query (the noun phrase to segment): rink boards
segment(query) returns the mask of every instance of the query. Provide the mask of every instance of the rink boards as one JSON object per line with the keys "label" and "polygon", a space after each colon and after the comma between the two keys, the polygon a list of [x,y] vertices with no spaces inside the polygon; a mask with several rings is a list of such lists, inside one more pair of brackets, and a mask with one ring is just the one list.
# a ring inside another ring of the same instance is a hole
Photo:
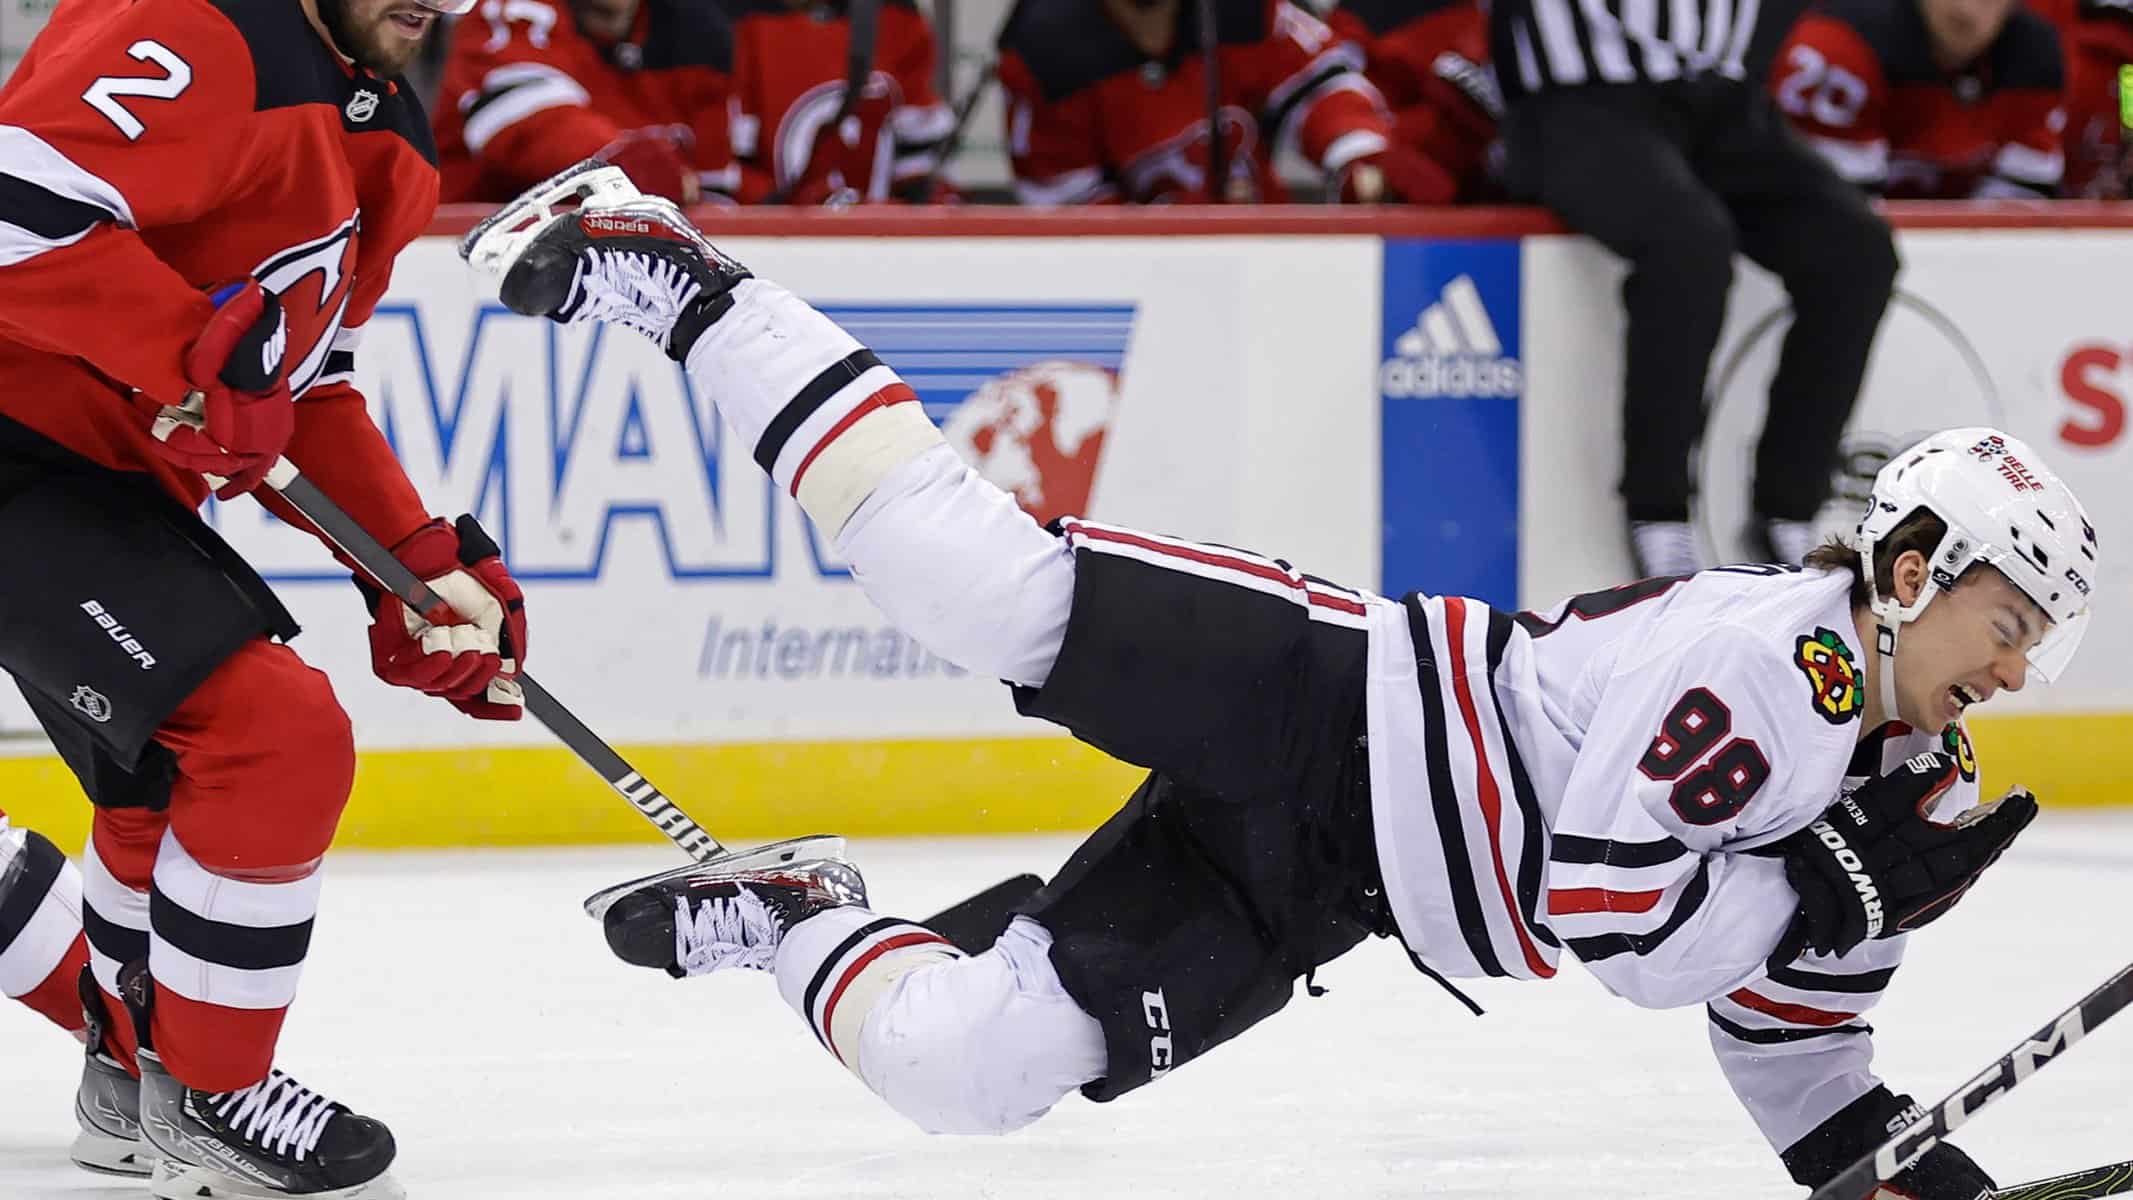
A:
{"label": "rink boards", "polygon": [[[829,310],[903,373],[956,445],[1042,518],[1068,512],[1261,550],[1340,583],[1538,605],[1627,577],[1615,500],[1620,272],[1598,249],[1514,213],[1370,219],[1315,210],[1274,214],[1107,214],[1056,221],[994,214],[722,219],[734,254]],[[534,673],[712,831],[730,840],[822,827],[856,834],[1074,829],[1100,821],[1133,783],[1133,771],[1015,715],[1000,684],[961,673],[885,625],[829,548],[772,489],[671,362],[631,334],[558,330],[485,301],[441,235],[410,247],[357,355],[359,383],[434,512],[480,514],[527,588]],[[2033,442],[2088,500],[2108,559],[2085,659],[2063,685],[1996,702],[1976,730],[1986,773],[2061,803],[2119,803],[2119,772],[2100,753],[2133,733],[2132,542],[2126,397],[2133,388],[2133,338],[2114,281],[2133,276],[2133,227],[1952,229],[1925,213],[1901,237],[1906,269],[1852,430],[1831,527],[1847,523],[1879,459],[1918,430],[1954,424],[1998,424]],[[645,836],[637,817],[534,726],[486,726],[370,678],[361,602],[318,546],[242,501],[212,507],[215,524],[268,574],[306,628],[295,646],[333,676],[364,752],[343,841],[380,846],[591,842]],[[1761,397],[1788,314],[1772,281],[1743,267],[1715,366],[1700,526],[1717,554],[1735,554]],[[85,822],[82,802],[48,748],[26,735],[0,769],[9,811],[69,839]],[[35,729],[12,695],[0,716],[8,733]]]}

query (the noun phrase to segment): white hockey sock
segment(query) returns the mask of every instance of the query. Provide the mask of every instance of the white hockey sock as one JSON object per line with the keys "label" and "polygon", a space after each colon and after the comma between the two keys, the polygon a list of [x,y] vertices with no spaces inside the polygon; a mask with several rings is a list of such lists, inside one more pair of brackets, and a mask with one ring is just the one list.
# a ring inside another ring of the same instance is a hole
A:
{"label": "white hockey sock", "polygon": [[809,1021],[846,1066],[896,1110],[930,1133],[997,1134],[1019,1129],[1041,1117],[1067,1093],[1104,1075],[1107,1059],[1102,1027],[1067,995],[1049,961],[1050,936],[1039,923],[1019,916],[991,950],[963,957],[921,927],[854,909],[836,909],[801,923],[786,935],[775,964],[782,993]]}
{"label": "white hockey sock", "polygon": [[713,399],[725,419],[780,488],[793,495],[817,526],[832,537],[887,472],[942,439],[909,387],[845,330],[787,290],[766,280],[749,279],[733,289],[734,306],[707,329],[690,349],[685,366],[691,381]]}
{"label": "white hockey sock", "polygon": [[23,997],[43,984],[64,959],[81,931],[81,876],[56,848],[42,838],[32,839],[26,830],[10,830],[5,817],[0,815],[0,880],[8,884],[0,893],[0,993],[11,998]]}
{"label": "white hockey sock", "polygon": [[851,906],[830,909],[793,927],[781,941],[773,967],[783,998],[806,1020],[819,1041],[846,1067],[858,1073],[860,1029],[873,1005],[891,985],[917,967],[962,956],[944,937],[915,923],[880,916],[863,908]]}

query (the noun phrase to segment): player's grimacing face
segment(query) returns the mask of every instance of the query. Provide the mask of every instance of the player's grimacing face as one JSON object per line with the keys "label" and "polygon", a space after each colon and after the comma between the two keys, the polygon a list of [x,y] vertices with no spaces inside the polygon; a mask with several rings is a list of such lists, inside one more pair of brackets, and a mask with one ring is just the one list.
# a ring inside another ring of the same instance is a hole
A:
{"label": "player's grimacing face", "polygon": [[1898,644],[1898,718],[1922,730],[1936,731],[1957,719],[1970,704],[1981,702],[2001,691],[2014,692],[2026,685],[2029,668],[2028,656],[2045,634],[2050,622],[2042,610],[1997,570],[1982,566],[1967,573],[1954,589],[1943,590],[1901,634]]}
{"label": "player's grimacing face", "polygon": [[415,59],[426,37],[438,21],[438,13],[411,0],[341,0],[338,5],[326,5],[329,22],[338,17],[337,40],[358,64],[382,76],[398,75]]}

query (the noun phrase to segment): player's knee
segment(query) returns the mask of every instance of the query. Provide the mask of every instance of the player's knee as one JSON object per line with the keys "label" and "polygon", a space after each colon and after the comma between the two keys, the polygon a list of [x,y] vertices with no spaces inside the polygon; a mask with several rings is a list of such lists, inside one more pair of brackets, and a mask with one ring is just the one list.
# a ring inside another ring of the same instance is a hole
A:
{"label": "player's knee", "polygon": [[864,1030],[860,1072],[871,1088],[899,1112],[931,1134],[1005,1134],[1032,1124],[1068,1093],[1103,1074],[1105,1058],[1101,1027],[1066,996],[1044,956],[1049,942],[1010,932],[991,950],[971,958],[936,964],[907,975],[870,1015]]}
{"label": "player's knee", "polygon": [[188,699],[176,741],[181,779],[173,790],[171,821],[188,844],[211,850],[213,861],[242,866],[282,866],[315,860],[330,843],[353,784],[355,753],[351,726],[326,677],[283,647],[261,642],[243,647]]}

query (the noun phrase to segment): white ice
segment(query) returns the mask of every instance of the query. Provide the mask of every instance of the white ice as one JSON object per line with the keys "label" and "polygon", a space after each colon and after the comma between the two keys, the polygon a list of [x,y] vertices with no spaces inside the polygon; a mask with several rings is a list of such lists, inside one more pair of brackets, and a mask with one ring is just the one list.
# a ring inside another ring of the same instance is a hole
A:
{"label": "white ice", "polygon": [[[1072,1097],[1032,1129],[1003,1139],[927,1138],[904,1124],[818,1048],[766,979],[743,973],[679,982],[616,964],[576,902],[595,887],[671,863],[672,851],[650,849],[335,856],[310,962],[283,1044],[282,1065],[392,1125],[402,1150],[396,1172],[416,1200],[705,1197],[1187,1197],[1792,1198],[1801,1197],[1731,1097],[1708,1053],[1702,1011],[1643,1012],[1610,997],[1572,965],[1553,983],[1476,985],[1487,1018],[1474,1019],[1409,966],[1391,943],[1372,942],[1319,974],[1330,995],[1298,998],[1274,1019],[1165,1080],[1105,1106]],[[1883,1074],[1928,1102],[1950,1091],[2133,957],[2133,815],[2047,813],[1953,915],[1921,936],[1875,1023]],[[2005,1183],[2133,1156],[2133,1014],[2126,1014],[1983,1114],[1957,1139]],[[136,1198],[144,1188],[79,1173],[66,1160],[78,1052],[70,1042],[12,1003],[0,1011],[0,1197]],[[915,917],[1013,872],[1054,869],[1073,839],[866,841],[853,846],[881,909]]]}

